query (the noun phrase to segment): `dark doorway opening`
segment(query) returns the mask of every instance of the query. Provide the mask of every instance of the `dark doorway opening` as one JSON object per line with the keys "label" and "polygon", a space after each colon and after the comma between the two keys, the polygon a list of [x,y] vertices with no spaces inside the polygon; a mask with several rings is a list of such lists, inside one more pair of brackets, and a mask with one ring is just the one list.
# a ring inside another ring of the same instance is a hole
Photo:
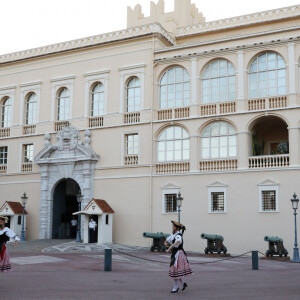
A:
{"label": "dark doorway opening", "polygon": [[56,187],[53,194],[53,211],[52,234],[52,239],[64,239],[71,238],[71,221],[73,216],[72,214],[78,210],[77,196],[80,192],[80,188],[77,182],[72,179],[64,179],[59,182]]}

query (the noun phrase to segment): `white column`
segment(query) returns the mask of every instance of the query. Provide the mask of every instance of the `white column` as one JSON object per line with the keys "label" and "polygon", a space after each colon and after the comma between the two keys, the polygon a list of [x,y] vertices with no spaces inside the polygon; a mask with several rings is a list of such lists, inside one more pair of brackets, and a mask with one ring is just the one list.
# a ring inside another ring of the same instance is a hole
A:
{"label": "white column", "polygon": [[299,127],[288,127],[289,143],[289,150],[290,162],[290,166],[298,166],[299,164],[299,133],[300,135]]}
{"label": "white column", "polygon": [[197,77],[198,79],[197,72],[197,60],[196,58],[192,58],[191,63],[191,104],[193,105],[197,105],[198,94],[197,89]]}
{"label": "white column", "polygon": [[251,156],[250,152],[251,148],[251,133],[247,131],[243,132],[239,132],[237,135],[237,148],[238,154],[237,152],[238,160],[238,169],[248,169],[248,162],[249,156]]}
{"label": "white column", "polygon": [[288,52],[289,76],[289,94],[296,94],[296,85],[295,78],[296,80],[295,65],[295,44],[293,43],[289,43],[288,46]]}
{"label": "white column", "polygon": [[244,94],[245,90],[244,81],[245,78],[244,73],[244,51],[240,50],[239,52],[238,50],[238,61],[237,80],[237,86],[238,96],[238,100],[244,100]]}
{"label": "white column", "polygon": [[190,170],[191,172],[195,172],[199,171],[199,148],[197,143],[198,141],[198,137],[196,136],[191,136],[190,139]]}

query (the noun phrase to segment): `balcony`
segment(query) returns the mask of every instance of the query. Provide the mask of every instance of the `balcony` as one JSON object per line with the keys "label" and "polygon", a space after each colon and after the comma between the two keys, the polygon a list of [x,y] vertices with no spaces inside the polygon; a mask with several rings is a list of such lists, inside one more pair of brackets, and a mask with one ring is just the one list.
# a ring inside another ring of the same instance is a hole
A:
{"label": "balcony", "polygon": [[23,127],[23,134],[25,135],[34,134],[36,131],[36,125],[26,125],[24,126]]}
{"label": "balcony", "polygon": [[138,155],[127,155],[124,157],[124,161],[125,165],[137,165],[138,163]]}
{"label": "balcony", "polygon": [[287,154],[282,154],[278,155],[273,155],[255,156],[249,157],[249,169],[262,169],[271,168],[281,168],[288,167],[289,165],[289,155]]}
{"label": "balcony", "polygon": [[238,162],[237,159],[222,159],[220,160],[210,160],[200,161],[200,172],[210,172],[215,171],[232,170],[236,170],[238,166]]}
{"label": "balcony", "polygon": [[7,137],[11,136],[10,135],[10,128],[1,128],[0,131],[0,138]]}
{"label": "balcony", "polygon": [[171,162],[167,163],[156,163],[156,173],[158,174],[177,173],[185,173],[190,171],[190,162]]}
{"label": "balcony", "polygon": [[140,121],[140,112],[134,112],[130,113],[125,113],[124,116],[124,123],[127,124],[139,123]]}
{"label": "balcony", "polygon": [[70,122],[68,121],[57,121],[56,123],[55,121],[54,127],[54,131],[60,131],[65,127],[66,127],[70,126]]}
{"label": "balcony", "polygon": [[166,120],[173,119],[188,118],[190,115],[190,108],[188,107],[183,107],[181,108],[168,109],[162,110],[158,110],[157,112],[157,116],[158,120]]}
{"label": "balcony", "polygon": [[104,126],[103,125],[103,118],[102,116],[98,116],[96,117],[90,117],[89,120],[89,128],[100,127]]}
{"label": "balcony", "polygon": [[5,164],[1,164],[0,167],[0,174],[7,173],[7,165]]}
{"label": "balcony", "polygon": [[29,163],[22,163],[21,170],[21,172],[32,172],[33,167],[33,163],[31,162],[27,162]]}
{"label": "balcony", "polygon": [[268,109],[280,108],[287,107],[288,102],[287,100],[287,96],[279,96],[277,97],[272,97],[266,98],[254,99],[248,100],[248,111],[254,111]]}

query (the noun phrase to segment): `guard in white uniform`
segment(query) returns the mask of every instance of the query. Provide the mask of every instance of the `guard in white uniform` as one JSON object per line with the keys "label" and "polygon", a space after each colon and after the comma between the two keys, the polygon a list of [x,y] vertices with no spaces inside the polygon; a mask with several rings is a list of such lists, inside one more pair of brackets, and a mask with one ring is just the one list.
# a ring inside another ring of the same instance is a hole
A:
{"label": "guard in white uniform", "polygon": [[187,284],[182,280],[186,276],[192,276],[192,271],[187,259],[186,254],[183,248],[183,239],[182,237],[185,230],[185,226],[180,223],[175,221],[171,221],[172,223],[172,235],[167,238],[165,242],[165,246],[169,249],[165,250],[172,253],[169,271],[169,275],[174,281],[174,286],[170,293],[177,293],[179,290],[179,282],[182,287],[182,292],[187,288]]}
{"label": "guard in white uniform", "polygon": [[91,218],[90,222],[89,223],[89,243],[95,243],[96,241],[96,231],[97,223]]}

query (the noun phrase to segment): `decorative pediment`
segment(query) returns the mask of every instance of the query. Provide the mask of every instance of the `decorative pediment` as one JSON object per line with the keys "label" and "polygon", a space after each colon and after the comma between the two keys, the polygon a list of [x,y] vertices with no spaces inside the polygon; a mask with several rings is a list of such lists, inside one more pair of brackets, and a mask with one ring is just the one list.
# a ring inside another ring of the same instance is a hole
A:
{"label": "decorative pediment", "polygon": [[49,163],[57,163],[74,161],[85,160],[93,160],[97,161],[100,157],[91,149],[90,140],[91,133],[88,129],[84,132],[85,137],[83,142],[80,141],[79,135],[79,131],[75,127],[71,126],[65,126],[61,131],[57,133],[56,137],[57,141],[55,144],[51,144],[50,141],[51,137],[49,133],[45,134],[44,148],[39,152],[35,158],[36,164]]}
{"label": "decorative pediment", "polygon": [[228,185],[222,182],[218,181],[215,181],[207,185],[207,187],[227,187]]}
{"label": "decorative pediment", "polygon": [[268,179],[265,180],[259,183],[258,186],[272,186],[279,185],[279,183],[275,181],[268,178]]}
{"label": "decorative pediment", "polygon": [[176,185],[172,183],[169,183],[161,187],[162,190],[167,189],[180,189],[180,186]]}
{"label": "decorative pediment", "polygon": [[104,213],[109,213],[107,214],[114,213],[113,209],[111,208],[105,200],[93,199],[86,205],[86,206],[83,211],[84,214],[95,215],[100,215]]}

